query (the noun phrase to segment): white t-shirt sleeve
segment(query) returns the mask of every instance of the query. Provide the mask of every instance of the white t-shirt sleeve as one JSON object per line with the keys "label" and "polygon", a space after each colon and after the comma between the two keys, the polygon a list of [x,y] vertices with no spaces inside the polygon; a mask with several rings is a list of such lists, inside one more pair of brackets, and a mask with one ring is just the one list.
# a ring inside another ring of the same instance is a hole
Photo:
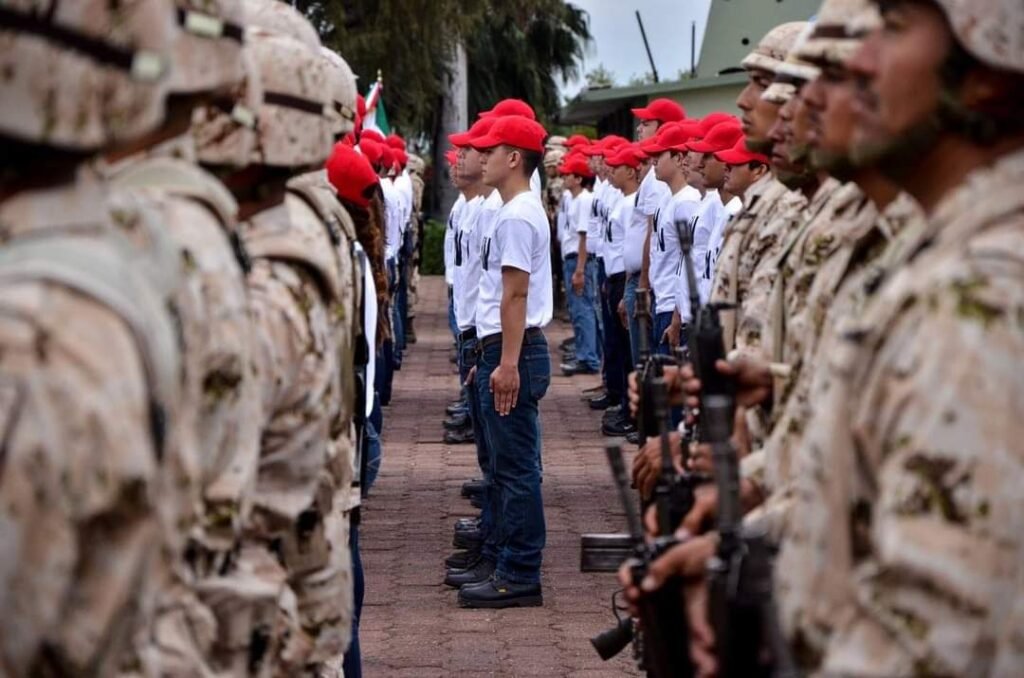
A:
{"label": "white t-shirt sleeve", "polygon": [[593,207],[593,196],[588,192],[583,192],[576,199],[577,204],[576,207],[578,217],[575,224],[575,229],[577,233],[589,233],[589,222],[592,217]]}
{"label": "white t-shirt sleeve", "polygon": [[502,221],[496,226],[495,241],[498,248],[502,268],[511,267],[530,273],[532,270],[533,230],[527,221],[517,218],[510,218]]}

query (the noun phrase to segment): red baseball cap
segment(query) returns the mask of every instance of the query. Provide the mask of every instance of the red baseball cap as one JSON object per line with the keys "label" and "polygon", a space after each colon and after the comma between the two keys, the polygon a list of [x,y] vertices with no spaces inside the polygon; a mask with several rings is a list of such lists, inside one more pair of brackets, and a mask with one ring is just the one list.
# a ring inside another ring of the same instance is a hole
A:
{"label": "red baseball cap", "polygon": [[480,137],[472,139],[469,145],[478,150],[485,150],[501,145],[505,145],[542,154],[544,150],[544,143],[547,133],[543,126],[533,120],[524,117],[511,115],[497,118],[488,133]]}
{"label": "red baseball cap", "polygon": [[590,168],[588,163],[584,157],[580,156],[567,157],[563,162],[559,168],[559,172],[564,175],[575,175],[583,177],[593,177],[594,175]]}
{"label": "red baseball cap", "polygon": [[389,170],[395,166],[396,157],[393,149],[384,144],[379,144],[381,151],[381,158],[380,162],[381,166]]}
{"label": "red baseball cap", "polygon": [[361,134],[360,139],[369,139],[381,144],[385,146],[386,142],[385,137],[379,132],[373,129],[364,129]]}
{"label": "red baseball cap", "polygon": [[478,120],[472,125],[468,131],[449,135],[449,140],[454,146],[461,147],[469,147],[474,139],[484,136],[489,132],[498,118],[491,116],[492,117],[482,118]]}
{"label": "red baseball cap", "polygon": [[758,161],[765,165],[769,164],[769,158],[763,154],[751,151],[746,147],[745,139],[741,137],[732,148],[714,153],[715,157],[720,161],[728,165],[739,165],[746,164],[753,161]]}
{"label": "red baseball cap", "polygon": [[610,154],[609,152],[630,143],[626,138],[616,135],[610,135],[603,138],[587,147],[581,149],[583,153],[589,156],[595,156],[602,155],[606,156]]}
{"label": "red baseball cap", "polygon": [[478,116],[482,118],[493,116],[499,117],[510,116],[518,116],[527,118],[531,120],[536,120],[536,114],[530,105],[524,101],[519,99],[504,99],[496,104],[491,110],[482,112]]}
{"label": "red baseball cap", "polygon": [[345,201],[363,208],[368,206],[375,187],[379,184],[379,178],[366,158],[358,153],[353,147],[343,143],[338,143],[334,147],[330,156],[325,163],[328,179],[340,197]]}
{"label": "red baseball cap", "polygon": [[395,159],[395,164],[400,170],[405,168],[408,162],[408,153],[401,147],[391,149]]}
{"label": "red baseball cap", "polygon": [[565,143],[565,146],[570,149],[574,149],[580,147],[591,145],[591,140],[580,134],[574,134],[569,137]]}
{"label": "red baseball cap", "polygon": [[629,144],[620,147],[612,154],[605,158],[606,164],[611,167],[626,166],[635,169],[639,168],[642,160],[647,155],[634,144]]}
{"label": "red baseball cap", "polygon": [[367,159],[370,164],[374,166],[379,166],[382,162],[384,150],[384,145],[370,138],[363,137],[359,142],[358,147],[363,156]]}
{"label": "red baseball cap", "polygon": [[700,153],[715,153],[730,149],[735,145],[738,140],[743,138],[742,128],[733,121],[721,123],[715,126],[705,135],[703,139],[685,144],[688,150]]}
{"label": "red baseball cap", "polygon": [[396,134],[390,134],[385,138],[385,143],[392,148],[406,150],[406,143],[403,138]]}
{"label": "red baseball cap", "polygon": [[700,120],[699,123],[704,133],[706,134],[714,127],[723,122],[733,122],[739,125],[739,121],[735,116],[722,112],[714,112],[709,114]]}
{"label": "red baseball cap", "polygon": [[684,108],[679,104],[672,100],[664,98],[660,98],[652,101],[644,108],[636,108],[632,109],[632,113],[638,118],[645,121],[652,120],[656,120],[663,123],[670,122],[676,122],[684,120],[686,117]]}
{"label": "red baseball cap", "polygon": [[678,147],[693,140],[695,136],[699,136],[700,132],[699,127],[692,123],[686,122],[672,122],[662,126],[656,135],[645,140],[639,144],[641,150],[651,156],[659,155],[667,150],[678,150]]}

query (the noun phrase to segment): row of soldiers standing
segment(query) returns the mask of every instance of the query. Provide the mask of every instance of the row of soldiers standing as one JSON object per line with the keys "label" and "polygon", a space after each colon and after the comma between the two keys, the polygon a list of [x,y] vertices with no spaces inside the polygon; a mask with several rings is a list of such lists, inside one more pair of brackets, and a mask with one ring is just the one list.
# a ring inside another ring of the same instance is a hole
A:
{"label": "row of soldiers standing", "polygon": [[[0,159],[0,541],[0,675],[340,675],[359,600],[354,602],[349,527],[357,522],[365,425],[374,401],[371,363],[389,329],[385,222],[359,193],[330,184],[322,167],[332,148],[358,125],[355,77],[341,56],[323,47],[312,25],[291,7],[274,0],[132,0],[120,3],[16,0],[0,7]],[[363,316],[368,307],[379,309],[380,323]],[[340,181],[360,176],[351,162]],[[375,177],[358,190],[381,191]],[[345,657],[358,676],[358,654]]]}
{"label": "row of soldiers standing", "polygon": [[[708,611],[709,564],[720,551],[721,483],[699,485],[702,475],[722,470],[708,445],[691,443],[684,432],[672,435],[674,461],[697,495],[689,513],[665,535],[648,514],[648,534],[681,542],[653,561],[641,582],[628,562],[619,573],[634,614],[670,580],[683,581],[692,666],[697,675],[733,675],[746,658],[772,656],[777,664],[764,670],[834,676],[1019,675],[1024,668],[1024,559],[1021,548],[1021,427],[1016,415],[1024,398],[1024,326],[1019,322],[1024,304],[1024,206],[1019,189],[1024,145],[1020,91],[1024,80],[1024,6],[1012,0],[981,3],[958,0],[825,0],[814,22],[782,24],[768,33],[743,63],[749,81],[738,100],[746,149],[770,159],[771,171],[745,189],[742,210],[727,222],[706,298],[720,314],[728,363],[718,367],[737,387],[732,447],[740,460],[745,535],[765,534],[779,551],[774,570],[774,595],[787,646],[729,648],[722,617]],[[699,410],[703,385],[690,365],[664,369],[672,404]],[[634,458],[633,483],[649,501],[663,471],[660,441],[649,441]],[[629,401],[636,414],[642,389],[633,381]]]}

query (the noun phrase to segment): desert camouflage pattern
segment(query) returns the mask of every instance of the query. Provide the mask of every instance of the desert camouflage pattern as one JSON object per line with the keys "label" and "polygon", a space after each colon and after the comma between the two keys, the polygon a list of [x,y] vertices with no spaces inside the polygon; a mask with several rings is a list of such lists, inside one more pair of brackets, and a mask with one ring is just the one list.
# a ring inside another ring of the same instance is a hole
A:
{"label": "desert camouflage pattern", "polygon": [[232,90],[230,98],[233,103],[230,107],[213,105],[199,107],[194,111],[191,129],[197,160],[205,165],[229,167],[243,167],[249,164],[254,154],[258,141],[256,117],[263,100],[263,92],[258,65],[251,50],[243,49],[241,55],[243,70],[243,78]]}
{"label": "desert camouflage pattern", "polygon": [[3,8],[33,17],[43,31],[52,24],[112,47],[120,53],[124,61],[117,65],[99,62],[95,57],[46,38],[24,32],[0,30],[0,72],[6,74],[0,86],[0,132],[17,139],[68,149],[94,150],[111,143],[133,139],[156,128],[163,120],[165,96],[172,72],[170,59],[177,33],[174,8],[170,0],[134,0],[112,3],[101,0],[8,0]]}
{"label": "desert camouflage pattern", "polygon": [[1002,409],[1024,401],[1024,375],[1018,364],[1024,343],[1020,320],[1024,303],[1024,202],[1018,189],[1024,176],[1024,152],[1018,151],[975,173],[942,200],[915,246],[907,247],[907,261],[888,276],[863,313],[843,324],[821,367],[826,382],[799,454],[805,467],[799,475],[791,530],[776,569],[783,624],[802,650],[800,658],[807,669],[824,675],[1017,675],[1024,664],[1024,598],[1020,596],[1022,515],[1021,421]]}
{"label": "desert camouflage pattern", "polygon": [[727,304],[731,307],[720,312],[724,341],[727,352],[735,346],[736,321],[736,309],[747,294],[751,275],[763,251],[754,247],[753,243],[762,224],[788,189],[774,178],[771,173],[767,173],[749,187],[744,197],[744,209],[727,224],[712,286],[711,301]]}
{"label": "desert camouflage pattern", "polygon": [[742,60],[741,66],[746,69],[758,68],[774,73],[793,46],[797,38],[809,23],[800,21],[781,24],[773,28],[763,37],[756,48]]}
{"label": "desert camouflage pattern", "polygon": [[143,230],[152,222],[140,213],[144,207],[123,200],[115,205],[93,173],[84,172],[70,185],[19,194],[0,205],[0,225],[6,245],[0,253],[0,401],[0,428],[4,442],[4,461],[0,484],[0,532],[6,545],[0,558],[0,614],[19,623],[7,625],[0,643],[5,669],[18,676],[38,672],[113,675],[132,668],[139,655],[134,633],[149,628],[160,604],[152,581],[163,573],[166,549],[178,543],[163,536],[175,529],[184,508],[167,482],[191,460],[189,426],[183,421],[178,340],[168,308],[167,285],[174,285],[177,271],[156,236],[145,250],[123,236],[129,222]]}
{"label": "desert camouflage pattern", "polygon": [[859,38],[870,26],[878,25],[880,21],[877,5],[869,0],[825,0],[819,11],[811,34],[806,41],[794,50],[798,59],[814,62],[823,61],[837,64],[841,64],[852,57],[860,47],[861,42]]}
{"label": "desert camouflage pattern", "polygon": [[177,22],[179,30],[174,44],[173,66],[169,88],[174,93],[200,92],[228,92],[242,80],[244,75],[243,65],[240,58],[245,20],[242,0],[173,0],[178,11]]}
{"label": "desert camouflage pattern", "polygon": [[355,75],[346,61],[337,53],[325,47],[321,47],[321,54],[328,64],[329,74],[329,82],[331,90],[330,101],[326,113],[332,122],[332,131],[336,139],[340,138],[352,131],[355,125],[357,98],[358,93]]}
{"label": "desert camouflage pattern", "polygon": [[745,276],[745,264],[754,266],[750,270],[746,294],[739,298],[736,313],[735,351],[761,352],[762,337],[766,327],[769,298],[773,281],[777,271],[777,258],[784,245],[785,239],[802,221],[809,200],[799,191],[785,190],[773,206],[767,205],[763,218],[752,224],[753,232],[748,243],[749,252],[741,256],[738,280]]}
{"label": "desert camouflage pattern", "polygon": [[797,455],[816,404],[825,398],[829,381],[824,364],[839,339],[837,332],[849,318],[859,318],[881,281],[900,262],[906,259],[908,249],[920,242],[925,225],[923,214],[914,200],[902,193],[878,216],[874,205],[866,205],[851,224],[850,237],[836,256],[831,257],[816,278],[811,296],[815,301],[810,315],[816,332],[806,343],[803,365],[782,413],[762,449],[742,459],[742,470],[745,477],[757,483],[769,497],[764,505],[746,517],[750,523],[759,525],[777,541],[781,540],[793,503],[794,478],[800,471],[801,462]]}
{"label": "desert camouflage pattern", "polygon": [[952,27],[954,35],[961,46],[984,63],[995,68],[1017,72],[1024,72],[1024,16],[1019,3],[1014,0],[935,0],[936,4],[944,11]]}
{"label": "desert camouflage pattern", "polygon": [[288,36],[302,43],[314,52],[319,52],[322,44],[314,26],[297,10],[289,4],[280,0],[245,0],[246,22],[247,26],[260,29],[264,31]]}

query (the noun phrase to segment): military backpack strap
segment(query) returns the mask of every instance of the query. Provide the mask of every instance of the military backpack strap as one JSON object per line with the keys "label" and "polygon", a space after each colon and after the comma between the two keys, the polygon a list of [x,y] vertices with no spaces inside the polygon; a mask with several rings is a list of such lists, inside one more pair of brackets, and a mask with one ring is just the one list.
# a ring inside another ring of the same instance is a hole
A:
{"label": "military backpack strap", "polygon": [[323,202],[320,197],[315,193],[316,189],[304,182],[302,183],[289,183],[287,191],[301,199],[319,216],[331,243],[336,249],[341,243],[341,229],[337,217]]}

